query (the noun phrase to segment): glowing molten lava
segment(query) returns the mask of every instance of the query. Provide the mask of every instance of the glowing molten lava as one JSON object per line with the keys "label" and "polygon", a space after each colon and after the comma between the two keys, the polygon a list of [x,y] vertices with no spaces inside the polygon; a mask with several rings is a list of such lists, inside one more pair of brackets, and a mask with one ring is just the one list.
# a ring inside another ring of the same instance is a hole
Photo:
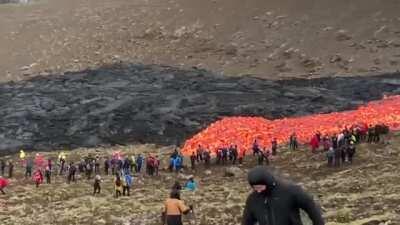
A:
{"label": "glowing molten lava", "polygon": [[370,124],[374,125],[384,123],[393,130],[400,130],[400,96],[392,96],[379,101],[374,101],[360,107],[356,110],[325,114],[319,114],[295,118],[288,118],[273,120],[269,120],[259,117],[228,117],[214,123],[202,131],[186,142],[182,150],[183,154],[188,155],[197,150],[198,144],[209,150],[214,151],[221,147],[227,147],[232,144],[237,145],[240,152],[249,151],[255,138],[257,138],[260,146],[270,147],[272,138],[276,138],[279,144],[287,143],[291,133],[296,132],[297,136],[298,142],[302,144],[309,143],[311,137],[319,130],[322,134],[326,134],[331,135],[343,130],[346,126],[349,127],[356,124]]}

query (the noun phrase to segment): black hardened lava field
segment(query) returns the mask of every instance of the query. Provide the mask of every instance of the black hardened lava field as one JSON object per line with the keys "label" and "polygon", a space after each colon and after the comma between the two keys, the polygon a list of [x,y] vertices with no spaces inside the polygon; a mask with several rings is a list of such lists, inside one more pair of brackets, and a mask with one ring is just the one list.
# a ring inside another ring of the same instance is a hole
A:
{"label": "black hardened lava field", "polygon": [[400,94],[400,74],[381,74],[375,77],[325,78],[309,80],[299,79],[274,81],[250,77],[224,77],[201,69],[183,70],[166,66],[133,64],[131,65],[115,65],[102,68],[42,77],[35,77],[28,81],[12,82],[0,84],[0,134],[0,149],[3,154],[23,148],[32,149],[72,148],[82,146],[94,146],[102,144],[122,144],[135,142],[142,143],[178,144],[214,121],[224,116],[262,116],[270,119],[352,109],[368,101],[380,99],[385,94]]}

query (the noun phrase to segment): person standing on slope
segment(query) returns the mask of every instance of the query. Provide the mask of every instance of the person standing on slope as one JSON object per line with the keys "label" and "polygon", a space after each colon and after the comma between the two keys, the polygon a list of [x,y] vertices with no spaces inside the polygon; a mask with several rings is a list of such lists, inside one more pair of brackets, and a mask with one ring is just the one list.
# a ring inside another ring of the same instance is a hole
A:
{"label": "person standing on slope", "polygon": [[38,188],[40,184],[44,183],[43,182],[43,175],[41,170],[39,169],[37,169],[33,175],[33,179],[36,185],[36,188]]}
{"label": "person standing on slope", "polygon": [[324,225],[324,221],[322,217],[320,208],[315,203],[311,196],[303,191],[301,187],[274,178],[274,176],[269,173],[266,167],[258,166],[249,171],[248,176],[249,183],[253,189],[253,192],[248,196],[243,215],[242,225],[303,225],[300,216],[300,209],[304,210],[308,215],[312,221],[312,225]]}
{"label": "person standing on slope", "polygon": [[101,188],[101,184],[102,180],[100,175],[98,174],[96,175],[95,175],[93,187],[94,188],[93,195],[93,196],[97,194],[100,194]]}
{"label": "person standing on slope", "polygon": [[183,225],[182,220],[182,216],[183,214],[187,214],[194,209],[193,208],[192,206],[187,207],[181,199],[180,201],[180,194],[179,190],[172,190],[170,196],[165,202],[165,210],[162,214],[162,219],[163,225]]}

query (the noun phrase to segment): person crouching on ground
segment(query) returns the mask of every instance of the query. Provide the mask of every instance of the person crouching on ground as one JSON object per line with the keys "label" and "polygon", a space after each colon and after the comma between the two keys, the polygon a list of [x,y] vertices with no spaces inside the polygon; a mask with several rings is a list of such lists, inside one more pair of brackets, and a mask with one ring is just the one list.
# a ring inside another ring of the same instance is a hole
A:
{"label": "person crouching on ground", "polygon": [[172,190],[170,196],[165,202],[165,210],[162,215],[162,224],[165,225],[183,225],[182,220],[182,216],[183,214],[187,214],[194,209],[193,208],[192,206],[186,206],[184,202],[180,199],[180,192],[177,190]]}
{"label": "person crouching on ground", "polygon": [[186,184],[185,187],[186,190],[193,191],[197,190],[197,183],[195,181],[193,176],[190,176],[189,179]]}
{"label": "person crouching on ground", "polygon": [[257,166],[248,172],[248,179],[249,183],[253,189],[253,192],[248,196],[243,214],[242,225],[273,225],[271,224],[280,225],[301,225],[300,209],[303,209],[308,215],[311,220],[313,225],[324,225],[324,221],[322,217],[320,208],[315,203],[311,196],[304,192],[301,187],[276,179],[268,172],[267,167]]}

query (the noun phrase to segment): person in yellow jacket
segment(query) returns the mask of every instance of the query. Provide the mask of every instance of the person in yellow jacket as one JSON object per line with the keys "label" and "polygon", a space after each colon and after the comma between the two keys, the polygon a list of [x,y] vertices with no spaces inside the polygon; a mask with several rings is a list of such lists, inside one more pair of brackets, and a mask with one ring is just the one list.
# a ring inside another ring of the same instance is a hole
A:
{"label": "person in yellow jacket", "polygon": [[193,207],[191,206],[186,206],[184,202],[180,199],[180,191],[175,189],[171,191],[170,198],[166,199],[165,204],[165,210],[162,215],[163,225],[183,225],[182,222],[182,216],[183,214],[187,214],[192,211],[193,211]]}
{"label": "person in yellow jacket", "polygon": [[20,152],[19,156],[21,160],[24,160],[26,156],[25,152],[23,151],[25,150],[20,150]]}
{"label": "person in yellow jacket", "polygon": [[20,162],[22,166],[25,166],[26,162],[25,157],[26,159],[26,152],[25,154],[24,150],[21,149],[19,154]]}
{"label": "person in yellow jacket", "polygon": [[58,158],[60,165],[60,170],[59,174],[62,175],[65,168],[66,158],[66,154],[64,152],[60,152],[58,156]]}

